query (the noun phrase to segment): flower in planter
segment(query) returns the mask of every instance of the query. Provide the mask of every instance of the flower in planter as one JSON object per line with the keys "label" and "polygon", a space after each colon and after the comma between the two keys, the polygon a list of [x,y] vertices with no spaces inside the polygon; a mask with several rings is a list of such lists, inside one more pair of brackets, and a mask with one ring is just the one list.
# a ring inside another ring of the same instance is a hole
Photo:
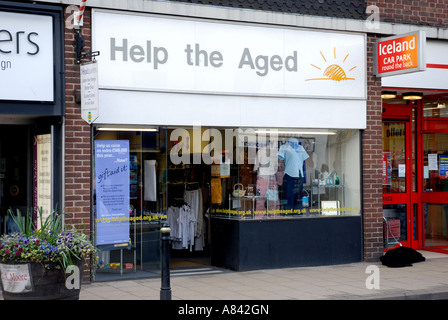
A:
{"label": "flower in planter", "polygon": [[[32,214],[29,210],[25,217],[18,210],[15,214],[10,208],[9,214],[17,225],[19,232],[4,235],[0,237],[0,262],[7,263],[20,262],[59,263],[64,270],[70,265],[75,265],[76,263],[89,256],[94,257],[95,249],[85,233],[74,230],[67,231],[63,226],[63,215],[53,211],[44,221],[42,217],[42,209],[38,210],[40,222],[40,227],[37,227]],[[91,259],[93,265],[95,259]]]}

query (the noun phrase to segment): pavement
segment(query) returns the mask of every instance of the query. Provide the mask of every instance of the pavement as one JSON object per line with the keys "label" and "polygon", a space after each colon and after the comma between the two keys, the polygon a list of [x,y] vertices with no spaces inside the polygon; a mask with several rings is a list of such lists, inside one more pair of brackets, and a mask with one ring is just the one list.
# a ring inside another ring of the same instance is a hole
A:
{"label": "pavement", "polygon": [[[420,251],[427,261],[416,263],[412,266],[400,268],[391,268],[384,266],[379,262],[362,262],[339,265],[274,269],[267,269],[252,271],[233,271],[207,266],[203,266],[180,269],[174,269],[170,271],[170,284],[172,300],[293,300],[448,300],[448,255],[426,251]],[[102,282],[94,282],[83,286],[80,295],[80,300],[160,300],[161,280],[159,276],[150,278]]]}

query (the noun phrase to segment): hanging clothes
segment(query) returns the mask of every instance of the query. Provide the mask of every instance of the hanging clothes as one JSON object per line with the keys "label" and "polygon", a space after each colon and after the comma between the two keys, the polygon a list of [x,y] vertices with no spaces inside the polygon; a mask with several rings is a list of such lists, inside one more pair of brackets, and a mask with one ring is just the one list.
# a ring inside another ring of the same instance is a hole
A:
{"label": "hanging clothes", "polygon": [[157,193],[156,170],[156,160],[145,160],[144,163],[144,182],[145,186],[144,191],[144,200],[147,201],[157,201]]}
{"label": "hanging clothes", "polygon": [[195,190],[184,190],[184,204],[180,206],[170,206],[167,211],[167,221],[171,228],[171,233],[170,237],[172,242],[172,249],[189,249],[190,251],[201,251],[204,247],[204,240],[205,228],[203,206],[203,198],[201,189]]}
{"label": "hanging clothes", "polygon": [[188,249],[190,242],[190,228],[191,212],[191,208],[187,205],[183,205],[180,207],[172,206],[168,208],[167,213],[167,221],[170,226],[171,230],[170,238],[172,242],[172,249]]}
{"label": "hanging clothes", "polygon": [[184,193],[184,200],[190,207],[192,211],[190,223],[190,252],[192,247],[194,245],[195,251],[199,251],[203,250],[203,238],[204,232],[203,227],[204,221],[203,202],[202,195],[202,191],[200,188],[196,190],[186,190]]}

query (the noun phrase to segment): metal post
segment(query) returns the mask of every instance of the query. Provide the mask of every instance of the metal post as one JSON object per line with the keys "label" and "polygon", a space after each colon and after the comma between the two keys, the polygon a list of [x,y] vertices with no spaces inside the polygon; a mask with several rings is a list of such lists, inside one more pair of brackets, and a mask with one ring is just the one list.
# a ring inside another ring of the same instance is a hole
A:
{"label": "metal post", "polygon": [[164,224],[160,230],[162,235],[161,238],[162,269],[161,272],[161,283],[160,300],[171,300],[170,276],[170,254],[169,241],[171,228],[168,225]]}

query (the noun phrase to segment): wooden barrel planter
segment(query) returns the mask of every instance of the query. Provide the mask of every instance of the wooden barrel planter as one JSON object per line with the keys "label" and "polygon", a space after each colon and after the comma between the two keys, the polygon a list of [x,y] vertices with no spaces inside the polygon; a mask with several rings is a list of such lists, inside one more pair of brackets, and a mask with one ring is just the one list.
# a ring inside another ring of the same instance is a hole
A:
{"label": "wooden barrel planter", "polygon": [[[66,274],[58,264],[45,264],[29,262],[30,263],[21,263],[7,264],[3,263],[0,265],[1,269],[1,275],[2,295],[5,300],[78,300],[81,288],[81,282],[80,280],[78,288],[71,288],[72,286],[66,284],[67,277],[70,277],[70,274]],[[83,263],[79,262],[77,265],[80,271],[78,276],[82,276],[82,271]]]}

